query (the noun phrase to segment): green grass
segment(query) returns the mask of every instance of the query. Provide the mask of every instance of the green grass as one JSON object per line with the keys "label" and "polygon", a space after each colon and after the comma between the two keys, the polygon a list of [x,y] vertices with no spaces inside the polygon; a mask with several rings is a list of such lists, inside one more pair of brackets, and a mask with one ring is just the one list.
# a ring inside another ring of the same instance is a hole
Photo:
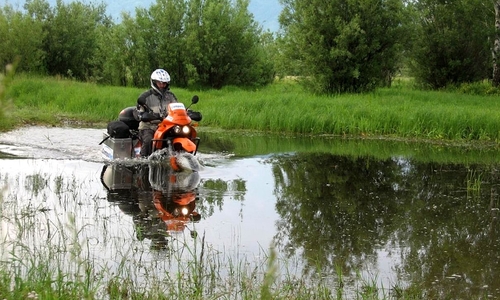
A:
{"label": "green grass", "polygon": [[[9,221],[16,226],[15,231],[20,238],[16,241],[0,240],[2,252],[0,263],[0,299],[10,300],[25,299],[261,299],[265,300],[276,299],[338,299],[391,299],[391,292],[381,297],[375,280],[361,283],[358,290],[348,294],[343,292],[344,286],[341,282],[333,286],[325,282],[313,282],[285,273],[282,279],[278,279],[280,263],[287,264],[277,254],[273,247],[262,253],[262,260],[257,264],[242,257],[238,262],[227,258],[226,254],[206,246],[203,236],[193,247],[183,243],[180,239],[172,240],[176,244],[175,249],[166,253],[163,259],[150,265],[146,262],[134,260],[135,255],[142,251],[124,243],[118,256],[123,255],[118,266],[88,259],[89,241],[81,237],[83,228],[78,228],[74,216],[69,216],[68,221],[54,220],[52,226],[62,236],[59,240],[53,236],[48,243],[34,241],[33,245],[24,244],[31,231],[36,230],[37,221],[31,212],[20,210],[13,215],[8,214]],[[163,264],[168,265],[169,271],[158,275],[154,269]],[[419,292],[409,295],[403,290],[401,299],[415,299]],[[138,281],[138,277],[145,271],[149,274]],[[337,275],[342,279],[342,270]],[[2,202],[2,194],[0,194],[0,205]]]}
{"label": "green grass", "polygon": [[[93,218],[82,220],[80,213],[66,213],[91,205],[92,210],[104,209],[98,194],[90,195],[84,192],[89,188],[76,178],[35,172],[23,181],[22,177],[9,178],[8,174],[0,173],[0,213],[2,220],[0,231],[0,299],[10,300],[25,299],[259,299],[272,299],[319,299],[392,299],[395,289],[399,289],[399,299],[417,299],[422,291],[407,291],[397,286],[379,287],[375,279],[367,280],[357,277],[355,286],[339,265],[334,274],[323,276],[300,276],[295,269],[302,264],[301,260],[295,261],[279,256],[273,245],[249,256],[238,247],[221,250],[205,241],[205,235],[201,234],[196,239],[167,236],[169,248],[154,250],[153,260],[147,256],[148,242],[137,241],[134,231],[123,231],[117,240],[109,220]],[[17,193],[15,182],[40,199],[47,197],[46,191],[54,189],[63,211],[54,206],[46,211],[47,203],[23,199],[23,194]],[[111,260],[94,252],[101,247],[115,247]],[[99,247],[88,231],[94,230],[95,225],[103,230]]]}
{"label": "green grass", "polygon": [[[15,124],[11,118],[6,117],[6,112],[12,109],[11,104],[9,100],[6,95],[6,87],[11,85],[13,71],[8,71],[7,74],[0,73],[0,131],[6,128],[10,128]],[[7,70],[11,69],[11,67],[7,66],[6,69]]]}
{"label": "green grass", "polygon": [[[343,293],[343,285],[331,286],[326,283],[312,283],[293,276],[287,277],[283,280],[277,280],[277,265],[279,261],[272,249],[262,264],[252,267],[249,262],[243,259],[238,262],[230,261],[225,265],[220,253],[212,251],[204,254],[208,257],[203,257],[201,251],[186,250],[193,251],[191,259],[181,262],[179,258],[177,271],[164,272],[163,276],[151,275],[146,282],[136,282],[136,274],[146,268],[136,261],[136,265],[122,263],[118,269],[105,269],[91,261],[86,261],[77,256],[70,259],[65,258],[67,252],[75,250],[53,247],[29,251],[27,246],[22,250],[17,250],[10,253],[14,258],[3,262],[0,269],[0,297],[5,300],[24,299],[267,299],[326,299],[364,299],[391,299],[391,291],[381,297],[375,281],[360,284],[358,291],[352,293]],[[231,271],[230,275],[224,278],[219,275],[220,269],[228,267]],[[401,299],[416,299],[418,294],[409,295],[403,290]],[[54,258],[64,260],[59,263],[54,263]]]}
{"label": "green grass", "polygon": [[[200,103],[191,108],[202,112],[203,119],[200,125],[226,129],[239,129],[296,134],[323,134],[357,136],[381,136],[446,140],[483,141],[498,141],[500,137],[500,108],[497,95],[478,95],[465,93],[463,89],[457,89],[453,91],[425,91],[416,89],[407,81],[398,81],[390,88],[382,88],[368,94],[346,94],[328,97],[309,94],[294,82],[283,80],[257,90],[247,90],[234,87],[227,87],[220,90],[196,91],[172,87],[172,90],[182,103],[189,104],[192,96],[197,93],[200,97]],[[47,124],[58,125],[66,123],[98,127],[116,118],[122,108],[135,105],[138,95],[146,89],[100,86],[94,84],[48,78],[31,77],[20,75],[14,78],[7,88],[6,98],[13,104],[12,108],[4,112],[12,125],[0,125],[3,131],[22,124]]]}

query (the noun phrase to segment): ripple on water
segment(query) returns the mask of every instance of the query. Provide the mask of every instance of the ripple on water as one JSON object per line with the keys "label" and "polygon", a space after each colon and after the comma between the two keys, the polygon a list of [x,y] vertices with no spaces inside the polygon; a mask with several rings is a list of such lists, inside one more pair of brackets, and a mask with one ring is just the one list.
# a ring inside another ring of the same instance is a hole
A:
{"label": "ripple on water", "polygon": [[0,134],[0,151],[6,153],[24,157],[36,158],[59,159],[80,159],[97,162],[103,161],[100,154],[100,144],[104,129],[73,128],[65,127],[50,127],[36,126],[34,127],[24,127],[8,132]]}

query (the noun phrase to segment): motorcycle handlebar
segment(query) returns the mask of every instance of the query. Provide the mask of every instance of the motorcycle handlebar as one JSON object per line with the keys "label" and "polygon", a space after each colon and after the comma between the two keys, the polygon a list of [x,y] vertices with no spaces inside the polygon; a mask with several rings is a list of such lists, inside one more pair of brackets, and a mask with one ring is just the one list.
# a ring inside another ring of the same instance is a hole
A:
{"label": "motorcycle handlebar", "polygon": [[140,121],[149,122],[156,120],[162,120],[162,119],[159,114],[156,113],[144,112],[141,114],[139,114],[139,119]]}

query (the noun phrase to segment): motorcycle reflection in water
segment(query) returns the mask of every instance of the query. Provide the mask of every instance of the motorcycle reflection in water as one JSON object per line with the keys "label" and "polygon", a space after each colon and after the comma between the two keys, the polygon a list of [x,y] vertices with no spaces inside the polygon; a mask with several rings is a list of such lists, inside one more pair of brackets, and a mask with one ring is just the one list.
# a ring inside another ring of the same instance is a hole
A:
{"label": "motorcycle reflection in water", "polygon": [[104,165],[101,174],[101,182],[108,192],[107,198],[109,202],[115,203],[125,213],[133,217],[137,237],[140,241],[146,238],[152,240],[152,248],[159,249],[166,248],[168,244],[168,237],[181,233],[187,228],[193,238],[198,234],[189,228],[191,223],[197,222],[201,219],[201,215],[195,211],[198,194],[197,188],[200,182],[200,175],[196,172],[174,172],[171,168],[160,163],[150,163],[133,165],[109,164]]}

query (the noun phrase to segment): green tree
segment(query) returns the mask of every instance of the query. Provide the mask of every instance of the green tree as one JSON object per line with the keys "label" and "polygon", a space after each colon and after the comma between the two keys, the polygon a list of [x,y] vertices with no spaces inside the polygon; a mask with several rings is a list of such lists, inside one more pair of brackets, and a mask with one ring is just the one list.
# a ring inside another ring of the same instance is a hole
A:
{"label": "green tree", "polygon": [[500,84],[500,60],[499,62],[500,54],[500,0],[494,0],[495,23],[495,32],[493,52],[493,73],[492,82],[493,86],[498,87]]}
{"label": "green tree", "polygon": [[108,22],[109,18],[105,14],[105,8],[104,4],[98,5],[87,5],[80,2],[72,2],[66,5],[62,0],[58,0],[55,8],[48,13],[47,20],[45,28],[46,38],[44,42],[44,47],[46,54],[45,64],[50,75],[57,75],[68,76],[83,80],[91,79],[93,76],[92,71],[95,66],[95,62],[94,57],[97,52],[97,28]]}
{"label": "green tree", "polygon": [[117,44],[115,48],[117,58],[115,59],[122,73],[123,80],[126,80],[126,85],[140,87],[144,87],[149,86],[149,77],[154,64],[151,60],[154,56],[149,48],[149,44],[148,37],[145,33],[146,29],[150,27],[150,20],[146,15],[145,10],[136,10],[137,17],[135,19],[128,14],[123,14],[121,24],[117,25],[115,39],[117,40]]}
{"label": "green tree", "polygon": [[123,12],[121,24],[115,24],[105,13],[105,5],[85,4],[79,1],[69,3],[57,0],[54,9],[44,0],[27,0],[24,14],[7,6],[0,11],[0,47],[0,62],[8,63],[18,56],[24,58],[19,67],[21,71],[40,71],[50,75],[66,76],[77,79],[102,83],[144,87],[149,85],[149,76],[155,68],[164,68],[172,74],[172,84],[185,87],[192,83],[218,88],[226,85],[263,85],[272,81],[274,76],[272,59],[274,43],[271,33],[262,34],[261,29],[248,11],[248,0],[158,0],[148,9],[137,9],[135,18]]}
{"label": "green tree", "polygon": [[186,26],[188,34],[187,46],[192,58],[192,65],[198,76],[195,80],[202,84],[216,88],[220,88],[225,85],[259,85],[271,82],[273,75],[272,62],[270,61],[266,51],[261,42],[261,30],[253,19],[252,15],[248,11],[249,0],[238,0],[234,2],[227,0],[213,0],[209,1],[193,0],[189,2],[188,18]]}
{"label": "green tree", "polygon": [[184,19],[186,15],[186,5],[184,0],[158,0],[148,9],[136,9],[136,15],[135,19],[128,14],[123,14],[123,20],[114,31],[119,36],[115,38],[116,43],[114,47],[115,57],[112,64],[124,72],[125,76],[122,78],[130,85],[144,87],[149,85],[150,74],[154,69],[161,68],[165,69],[172,75],[172,83],[181,86],[186,86],[188,81],[187,68],[188,61],[186,53]]}
{"label": "green tree", "polygon": [[493,48],[495,15],[490,1],[480,0],[452,0],[448,1],[434,0],[421,0],[412,4],[418,16],[415,25],[417,32],[411,56],[411,73],[420,83],[435,89],[444,87],[450,84],[457,84],[482,80],[490,77],[492,73],[492,61],[491,48]]}
{"label": "green tree", "polygon": [[318,93],[332,94],[346,92],[359,92],[372,90],[378,86],[389,84],[398,66],[398,54],[401,48],[401,40],[405,35],[405,30],[403,14],[403,5],[401,0],[333,0],[329,1],[317,0],[280,0],[284,8],[280,16],[280,23],[283,30],[282,34],[281,47],[283,54],[282,59],[290,63],[312,90]]}
{"label": "green tree", "polygon": [[103,84],[114,85],[129,86],[133,85],[131,76],[127,76],[128,64],[125,58],[128,54],[128,50],[125,46],[124,41],[126,35],[123,24],[113,25],[99,27],[96,32],[97,34],[97,46],[98,50],[95,59],[98,63],[99,68],[95,71],[94,76],[100,78],[96,81]]}
{"label": "green tree", "polygon": [[154,61],[156,67],[166,69],[170,74],[172,78],[172,83],[178,86],[187,86],[189,78],[188,71],[189,60],[186,42],[186,32],[184,26],[187,10],[187,3],[183,0],[157,0],[155,4],[150,7],[148,13],[152,21],[150,30],[150,41],[156,43],[150,48],[154,49]]}
{"label": "green tree", "polygon": [[23,72],[33,72],[38,73],[43,72],[44,67],[43,63],[44,53],[42,46],[44,35],[41,22],[34,17],[33,18],[28,15],[14,10],[11,6],[6,6],[0,9],[0,64],[2,68],[8,64],[13,63],[17,60],[17,70]]}

